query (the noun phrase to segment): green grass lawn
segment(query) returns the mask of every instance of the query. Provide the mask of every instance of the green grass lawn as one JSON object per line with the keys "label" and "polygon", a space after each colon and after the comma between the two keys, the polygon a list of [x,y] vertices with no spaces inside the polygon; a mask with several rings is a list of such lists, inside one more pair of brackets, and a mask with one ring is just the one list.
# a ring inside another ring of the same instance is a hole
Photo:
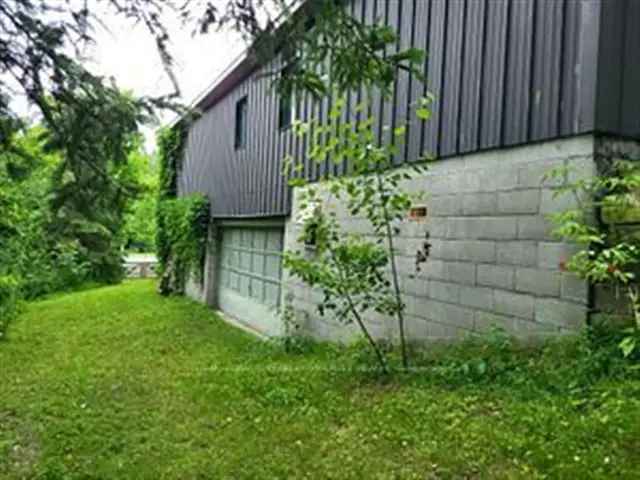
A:
{"label": "green grass lawn", "polygon": [[210,310],[180,298],[163,298],[155,294],[153,282],[140,281],[53,297],[33,304],[10,326],[8,340],[0,344],[0,479],[199,479],[352,478],[356,479],[525,478],[640,478],[640,379],[612,353],[587,350],[583,341],[565,341],[542,349],[514,352],[487,346],[445,349],[422,359],[423,370],[385,382],[353,369],[357,353],[319,346],[304,354],[289,355],[223,323]]}

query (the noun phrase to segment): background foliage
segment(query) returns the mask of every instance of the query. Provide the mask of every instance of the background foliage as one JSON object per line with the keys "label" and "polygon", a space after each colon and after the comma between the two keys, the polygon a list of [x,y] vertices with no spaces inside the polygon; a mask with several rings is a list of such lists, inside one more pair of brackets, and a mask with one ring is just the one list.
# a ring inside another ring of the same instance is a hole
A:
{"label": "background foliage", "polygon": [[172,127],[163,129],[158,133],[159,182],[156,215],[157,230],[156,235],[156,245],[161,278],[159,288],[160,294],[183,293],[188,275],[195,274],[197,279],[201,281],[206,251],[210,213],[208,199],[202,194],[178,197],[177,180],[181,166],[189,120],[185,118]]}
{"label": "background foliage", "polygon": [[[141,149],[141,139],[137,126],[146,118],[138,103],[128,95],[112,88],[95,90],[80,98],[73,108],[66,108],[63,103],[55,109],[55,129],[47,129],[47,148],[58,151],[61,159],[54,172],[52,190],[51,205],[56,234],[64,238],[77,240],[89,265],[89,277],[93,280],[112,283],[120,281],[124,274],[122,259],[124,216],[130,201],[139,195],[140,188],[135,169],[129,160],[132,153]],[[108,119],[108,127],[103,124]]]}
{"label": "background foliage", "polygon": [[60,161],[59,155],[44,152],[44,136],[46,132],[41,128],[32,128],[24,133],[15,135],[12,141],[15,149],[0,152],[0,291],[0,334],[5,328],[16,309],[18,298],[31,298],[63,288],[75,286],[85,278],[86,266],[79,254],[79,245],[73,241],[65,241],[52,230],[53,217],[50,205],[52,190],[52,176]]}
{"label": "background foliage", "polygon": [[[126,237],[139,237],[137,225],[132,225],[126,234],[123,230],[124,215],[132,200],[140,192],[138,179],[147,169],[148,159],[136,134],[128,130],[122,137],[125,148],[114,144],[115,138],[97,134],[77,139],[71,144],[61,144],[65,119],[61,119],[60,131],[54,133],[40,126],[13,133],[12,146],[0,152],[0,280],[2,293],[0,297],[0,324],[6,327],[19,299],[30,299],[57,291],[76,288],[85,281],[110,282],[117,281],[121,276],[121,248]],[[105,168],[104,178],[92,168],[98,164],[98,159]],[[115,154],[109,148],[119,150],[117,164],[112,159]],[[91,166],[85,161],[90,154],[96,163]],[[125,184],[132,192],[124,192]],[[93,141],[89,149],[85,143]]]}
{"label": "background foliage", "polygon": [[159,171],[157,155],[150,156],[141,150],[136,150],[129,157],[129,161],[138,181],[140,193],[130,204],[125,215],[124,234],[125,239],[124,243],[127,251],[155,252],[156,230],[156,212],[158,197]]}
{"label": "background foliage", "polygon": [[14,317],[18,309],[18,285],[14,276],[8,275],[2,275],[0,278],[0,341],[4,337],[9,321]]}

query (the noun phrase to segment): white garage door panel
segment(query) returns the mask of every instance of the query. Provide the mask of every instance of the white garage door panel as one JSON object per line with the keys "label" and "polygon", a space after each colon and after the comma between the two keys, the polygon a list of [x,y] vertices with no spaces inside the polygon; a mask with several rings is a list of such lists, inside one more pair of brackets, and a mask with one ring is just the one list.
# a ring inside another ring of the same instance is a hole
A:
{"label": "white garage door panel", "polygon": [[281,323],[278,312],[280,300],[280,287],[282,264],[283,229],[279,227],[262,228],[250,227],[224,227],[222,231],[220,249],[218,303],[221,310],[256,329],[270,335],[281,334]]}

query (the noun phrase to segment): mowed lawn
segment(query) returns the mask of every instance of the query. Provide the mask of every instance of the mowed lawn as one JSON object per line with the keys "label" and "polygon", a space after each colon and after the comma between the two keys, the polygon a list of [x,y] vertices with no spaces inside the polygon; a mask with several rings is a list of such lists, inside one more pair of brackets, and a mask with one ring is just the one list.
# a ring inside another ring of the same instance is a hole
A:
{"label": "mowed lawn", "polygon": [[386,382],[353,370],[355,353],[322,346],[294,356],[225,324],[208,309],[181,298],[158,297],[151,281],[137,281],[65,295],[34,303],[10,326],[8,340],[0,344],[0,479],[254,479],[351,478],[355,479],[526,478],[640,478],[640,382],[634,373],[602,375],[602,361],[596,358],[597,368],[584,365],[580,345],[571,343],[506,358],[490,357],[476,364],[472,355],[468,361],[430,359],[422,371]]}

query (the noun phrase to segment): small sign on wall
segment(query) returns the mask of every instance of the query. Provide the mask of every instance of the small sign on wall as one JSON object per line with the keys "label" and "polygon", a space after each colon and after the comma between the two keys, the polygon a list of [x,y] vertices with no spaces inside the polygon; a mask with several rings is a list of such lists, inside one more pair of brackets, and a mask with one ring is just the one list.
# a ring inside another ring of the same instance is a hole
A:
{"label": "small sign on wall", "polygon": [[409,220],[418,221],[420,221],[426,219],[428,212],[428,210],[426,206],[415,206],[410,208],[409,213]]}

